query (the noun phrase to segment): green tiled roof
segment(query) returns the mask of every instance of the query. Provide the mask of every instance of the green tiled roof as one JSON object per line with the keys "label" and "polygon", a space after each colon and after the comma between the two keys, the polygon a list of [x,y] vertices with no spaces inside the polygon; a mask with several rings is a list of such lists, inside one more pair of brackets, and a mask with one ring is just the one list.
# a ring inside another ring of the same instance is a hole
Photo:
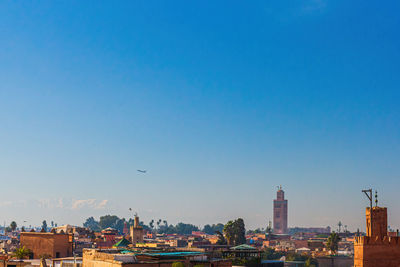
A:
{"label": "green tiled roof", "polygon": [[124,238],[120,240],[120,241],[113,245],[113,247],[126,247],[130,244],[132,244],[126,239]]}

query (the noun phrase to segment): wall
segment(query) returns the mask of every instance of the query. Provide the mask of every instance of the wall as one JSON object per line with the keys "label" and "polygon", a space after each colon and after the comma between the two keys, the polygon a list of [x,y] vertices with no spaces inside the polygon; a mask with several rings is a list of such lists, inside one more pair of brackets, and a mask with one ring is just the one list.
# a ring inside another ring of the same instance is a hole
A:
{"label": "wall", "polygon": [[65,234],[46,233],[42,233],[22,232],[20,239],[21,246],[25,246],[28,250],[29,248],[33,253],[33,258],[37,259],[44,255],[48,255],[53,258],[57,257],[57,252],[59,253],[58,257],[67,257],[72,256],[72,243],[69,235]]}
{"label": "wall", "polygon": [[400,266],[400,237],[390,237],[386,236],[382,239],[378,237],[376,239],[366,236],[362,236],[360,237],[356,237],[354,248],[355,255],[354,260],[354,267],[396,267]]}

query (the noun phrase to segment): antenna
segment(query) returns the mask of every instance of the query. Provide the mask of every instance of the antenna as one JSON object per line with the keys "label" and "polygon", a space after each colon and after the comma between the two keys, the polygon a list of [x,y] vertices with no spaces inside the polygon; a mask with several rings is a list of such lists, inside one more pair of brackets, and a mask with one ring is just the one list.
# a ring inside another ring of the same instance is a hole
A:
{"label": "antenna", "polygon": [[366,190],[362,190],[363,193],[367,196],[370,201],[370,207],[372,211],[372,189],[368,189]]}

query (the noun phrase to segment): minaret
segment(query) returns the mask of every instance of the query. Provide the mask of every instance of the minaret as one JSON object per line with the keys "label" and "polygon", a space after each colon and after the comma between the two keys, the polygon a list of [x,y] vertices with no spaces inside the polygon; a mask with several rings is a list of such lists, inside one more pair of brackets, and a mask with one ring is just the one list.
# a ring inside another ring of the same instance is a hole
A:
{"label": "minaret", "polygon": [[134,223],[133,227],[131,224],[130,229],[130,235],[132,244],[134,245],[137,243],[142,243],[143,241],[144,229],[140,226],[139,219],[138,215],[136,213],[134,219]]}
{"label": "minaret", "polygon": [[274,233],[277,234],[287,234],[288,230],[288,202],[284,197],[284,191],[282,190],[282,186],[279,186],[278,188],[276,201],[275,199],[273,202],[273,225]]}

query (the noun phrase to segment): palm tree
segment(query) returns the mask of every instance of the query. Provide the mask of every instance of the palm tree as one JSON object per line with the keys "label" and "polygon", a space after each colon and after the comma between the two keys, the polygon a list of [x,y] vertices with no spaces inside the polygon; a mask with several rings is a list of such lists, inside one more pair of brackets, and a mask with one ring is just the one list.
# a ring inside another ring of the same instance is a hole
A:
{"label": "palm tree", "polygon": [[152,219],[149,223],[150,228],[153,230],[154,228],[154,219]]}
{"label": "palm tree", "polygon": [[12,231],[15,231],[17,227],[17,223],[14,221],[13,220],[10,224],[10,229],[11,227]]}
{"label": "palm tree", "polygon": [[339,229],[338,231],[340,234],[341,230],[342,223],[343,222],[339,221],[338,225]]}
{"label": "palm tree", "polygon": [[340,239],[339,235],[335,232],[333,231],[329,237],[328,238],[326,245],[326,246],[334,255],[338,250],[338,244],[340,240]]}

